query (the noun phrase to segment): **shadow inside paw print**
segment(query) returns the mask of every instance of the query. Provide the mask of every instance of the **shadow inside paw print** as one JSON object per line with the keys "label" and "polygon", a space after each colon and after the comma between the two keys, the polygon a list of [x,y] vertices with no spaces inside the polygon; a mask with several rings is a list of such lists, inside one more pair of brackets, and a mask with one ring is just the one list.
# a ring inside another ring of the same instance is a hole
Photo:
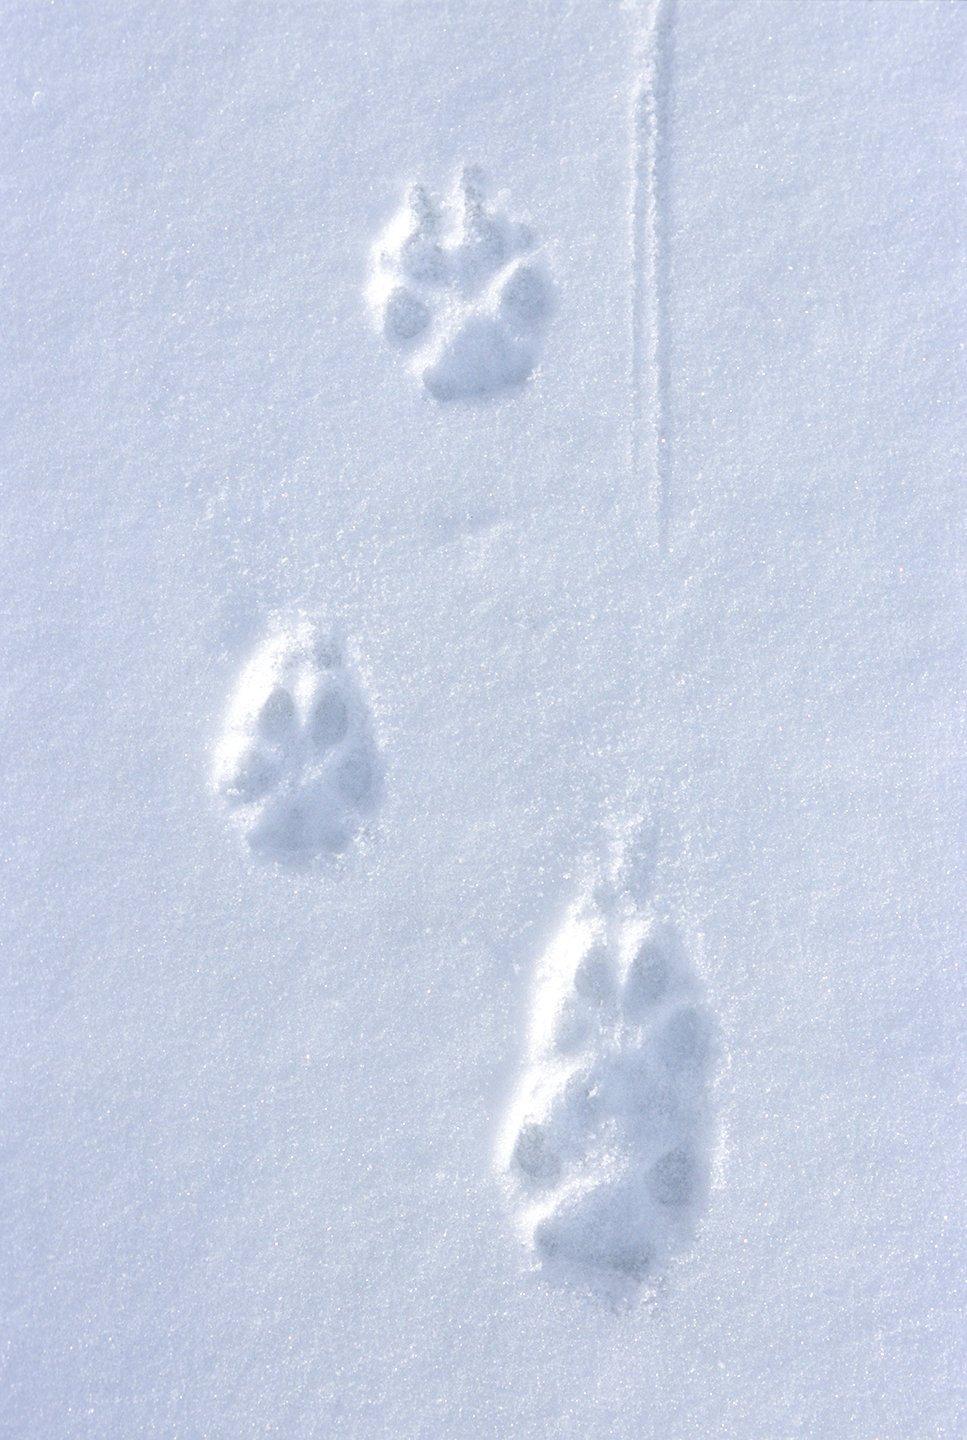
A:
{"label": "shadow inside paw print", "polygon": [[410,369],[438,401],[483,399],[526,382],[534,372],[553,303],[552,283],[528,227],[488,208],[481,174],[465,167],[450,194],[440,203],[422,185],[411,186],[403,206],[375,246],[368,298],[378,328],[389,343],[407,356]]}

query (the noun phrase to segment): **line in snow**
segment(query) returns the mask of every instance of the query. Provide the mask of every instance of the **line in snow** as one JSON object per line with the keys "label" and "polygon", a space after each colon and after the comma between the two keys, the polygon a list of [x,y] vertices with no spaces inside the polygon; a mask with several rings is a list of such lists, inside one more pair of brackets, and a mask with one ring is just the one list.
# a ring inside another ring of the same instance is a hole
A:
{"label": "line in snow", "polygon": [[655,0],[638,36],[634,57],[636,81],[632,94],[631,135],[631,207],[630,214],[632,266],[631,335],[631,415],[630,456],[633,475],[643,481],[649,495],[659,552],[667,550],[670,513],[668,407],[668,315],[667,212],[670,176],[667,148],[667,127],[670,87],[671,37],[676,0]]}

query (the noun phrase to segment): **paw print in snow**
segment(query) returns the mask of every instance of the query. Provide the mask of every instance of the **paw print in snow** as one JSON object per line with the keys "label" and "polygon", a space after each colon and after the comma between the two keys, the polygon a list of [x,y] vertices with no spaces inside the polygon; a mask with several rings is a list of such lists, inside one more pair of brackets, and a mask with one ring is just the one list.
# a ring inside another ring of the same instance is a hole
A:
{"label": "paw print in snow", "polygon": [[628,896],[598,885],[574,906],[540,965],[527,1065],[507,1120],[499,1157],[516,1219],[537,1263],[551,1277],[589,1282],[616,1297],[640,1281],[653,1281],[671,1256],[690,1242],[707,1193],[711,1161],[710,1073],[715,1049],[715,1026],[675,928],[650,907],[642,908]]}
{"label": "paw print in snow", "polygon": [[410,357],[410,369],[437,400],[482,399],[524,383],[533,374],[551,308],[552,290],[548,273],[534,249],[534,240],[528,228],[487,208],[480,172],[464,168],[449,198],[440,205],[423,186],[411,186],[401,211],[391,222],[374,249],[368,298],[377,326],[390,344]]}
{"label": "paw print in snow", "polygon": [[256,653],[242,674],[215,757],[214,787],[237,821],[250,848],[258,854],[285,863],[300,863],[344,851],[379,801],[380,769],[365,702],[346,665],[340,645],[332,635],[305,623],[271,637]]}

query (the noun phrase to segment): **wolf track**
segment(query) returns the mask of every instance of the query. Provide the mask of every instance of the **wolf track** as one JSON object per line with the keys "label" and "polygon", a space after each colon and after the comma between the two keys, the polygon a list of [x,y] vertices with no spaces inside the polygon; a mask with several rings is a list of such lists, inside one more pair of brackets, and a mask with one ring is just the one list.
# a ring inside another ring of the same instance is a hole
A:
{"label": "wolf track", "polygon": [[709,1081],[716,1045],[715,1026],[675,927],[653,907],[640,905],[611,886],[594,886],[574,904],[540,963],[525,1070],[502,1136],[499,1159],[519,1228],[538,1265],[552,1277],[588,1281],[616,1294],[659,1274],[671,1256],[689,1244],[708,1193],[711,1145]]}
{"label": "wolf track", "polygon": [[387,341],[407,358],[409,367],[431,396],[441,401],[483,399],[524,384],[534,373],[552,304],[552,284],[528,228],[487,207],[481,174],[473,168],[464,168],[449,195],[440,203],[421,185],[410,186],[403,205],[374,246],[367,297],[375,323]]}
{"label": "wolf track", "polygon": [[378,803],[381,785],[379,760],[364,699],[347,666],[341,646],[331,633],[303,622],[273,635],[254,655],[241,676],[215,756],[214,785],[254,853],[281,863],[297,864],[343,852]]}

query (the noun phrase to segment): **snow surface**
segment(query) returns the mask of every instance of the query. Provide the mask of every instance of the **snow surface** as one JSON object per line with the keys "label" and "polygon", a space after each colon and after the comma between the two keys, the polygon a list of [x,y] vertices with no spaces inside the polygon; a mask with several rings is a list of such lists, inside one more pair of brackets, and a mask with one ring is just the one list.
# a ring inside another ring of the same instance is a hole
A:
{"label": "snow surface", "polygon": [[[439,4],[65,3],[0,8],[2,343],[2,1090],[0,1433],[22,1440],[242,1437],[917,1437],[963,1434],[963,983],[957,976],[960,624],[965,7],[940,1],[665,0],[662,6],[499,0]],[[657,1243],[615,1275],[621,1246],[684,1182],[625,1118],[638,1091],[629,1055],[670,1056],[660,1033],[593,1013],[590,1067],[616,1055],[601,1132],[574,1111],[563,1131],[578,1174],[549,1253],[507,1151],[515,1115],[551,1074],[533,1036],[547,996],[578,987],[578,958],[561,940],[580,913],[605,926],[611,978],[627,979],[633,937],[662,922],[713,1038],[685,1133],[699,1183]],[[452,216],[441,245],[456,267],[427,299],[427,342],[385,327],[373,276],[409,274],[396,216],[414,184],[447,205],[468,174],[507,251],[473,268],[490,231]],[[314,749],[311,702],[328,684],[312,637],[338,637],[330,659],[371,770],[368,800],[337,821],[328,743]],[[277,681],[265,725],[291,821],[260,847],[224,768],[227,742],[250,744]],[[647,851],[648,894],[600,889],[612,856]],[[615,1171],[623,1178],[588,1226],[573,1206]],[[502,276],[527,254],[537,275],[503,306]]]}

